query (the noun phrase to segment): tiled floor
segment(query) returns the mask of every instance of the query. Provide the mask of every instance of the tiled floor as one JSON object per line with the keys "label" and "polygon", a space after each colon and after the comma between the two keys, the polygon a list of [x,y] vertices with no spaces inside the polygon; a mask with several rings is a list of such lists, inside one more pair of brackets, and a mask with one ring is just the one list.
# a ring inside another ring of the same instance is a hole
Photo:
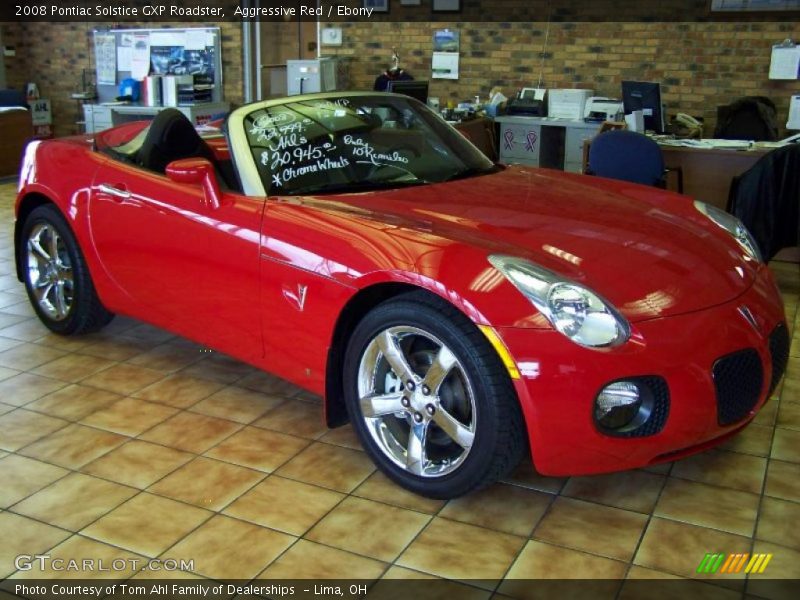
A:
{"label": "tiled floor", "polygon": [[[469,497],[445,503],[417,497],[401,490],[375,471],[348,428],[328,432],[323,426],[319,399],[224,356],[202,353],[196,345],[135,321],[120,317],[101,333],[71,340],[53,336],[34,318],[12,263],[12,184],[0,185],[0,540],[0,578],[13,574],[15,555],[45,552],[57,557],[194,559],[194,575],[207,578],[302,577],[402,578],[431,576],[470,581],[478,598],[494,588],[511,595],[528,593],[511,579],[544,577],[629,578],[692,576],[706,552],[773,552],[768,571],[772,577],[800,577],[800,341],[795,340],[788,375],[779,393],[746,431],[723,447],[673,464],[604,476],[561,479],[539,477],[524,463],[509,480]],[[784,294],[790,324],[796,328],[800,272],[795,264],[773,263]],[[742,591],[746,578],[709,576],[707,582]],[[758,594],[757,583],[746,589]]]}

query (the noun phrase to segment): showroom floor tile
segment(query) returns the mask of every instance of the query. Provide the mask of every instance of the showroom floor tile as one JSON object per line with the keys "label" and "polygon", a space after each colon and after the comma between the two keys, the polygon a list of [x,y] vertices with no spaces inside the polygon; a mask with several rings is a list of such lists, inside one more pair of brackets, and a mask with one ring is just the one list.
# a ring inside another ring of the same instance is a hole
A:
{"label": "showroom floor tile", "polygon": [[305,540],[300,539],[259,575],[259,579],[271,580],[282,579],[338,579],[347,578],[367,580],[378,580],[389,565],[382,562]]}
{"label": "showroom floor tile", "polygon": [[[47,563],[45,568],[37,570],[37,576],[41,578],[54,579],[81,579],[87,576],[77,570],[54,569],[50,566],[57,560],[67,561],[79,557],[91,557],[98,564],[103,563],[107,565],[115,561],[125,561],[117,563],[119,571],[110,570],[106,571],[92,570],[93,578],[108,578],[125,577],[133,575],[136,571],[135,564],[141,565],[146,562],[147,557],[122,549],[118,546],[108,544],[78,535],[74,535],[48,551],[51,561]],[[17,571],[13,576],[19,578],[30,577],[30,572]]]}
{"label": "showroom floor tile", "polygon": [[15,505],[15,512],[48,523],[73,531],[78,531],[112,510],[125,501],[138,493],[136,489],[120,485],[112,482],[78,473],[72,473],[43,489]]}
{"label": "showroom floor tile", "polygon": [[[0,183],[0,540],[0,577],[14,574],[14,556],[46,552],[56,557],[195,559],[195,571],[184,576],[217,578],[348,577],[364,579],[441,577],[450,579],[460,598],[486,598],[494,589],[513,597],[528,597],[529,589],[515,580],[545,576],[609,579],[611,598],[619,589],[618,578],[693,577],[706,552],[772,552],[768,572],[774,577],[800,577],[800,406],[800,336],[795,336],[787,378],[753,424],[721,447],[680,461],[629,472],[587,477],[555,478],[538,475],[527,461],[503,482],[461,499],[446,502],[423,498],[400,489],[374,468],[348,427],[332,431],[324,428],[320,400],[282,380],[148,325],[120,316],[101,332],[74,339],[53,335],[33,317],[23,286],[15,279],[12,260],[13,185]],[[799,327],[800,270],[796,264],[773,263],[793,329]],[[703,577],[697,589],[774,596],[756,577]],[[151,577],[140,564],[136,577]]]}
{"label": "showroom floor tile", "polygon": [[[216,515],[204,523],[171,549],[174,556],[193,557],[198,565],[198,573],[211,578],[220,579],[251,579],[257,575],[296,541],[295,537],[223,515]],[[226,552],[220,552],[220,547],[225,544]],[[235,544],[230,543],[235,540]]]}

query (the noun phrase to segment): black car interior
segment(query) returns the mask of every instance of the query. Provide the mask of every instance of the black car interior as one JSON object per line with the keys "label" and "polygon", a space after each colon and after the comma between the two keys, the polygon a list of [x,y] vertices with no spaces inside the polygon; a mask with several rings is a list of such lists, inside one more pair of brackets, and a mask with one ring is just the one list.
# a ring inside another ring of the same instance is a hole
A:
{"label": "black car interior", "polygon": [[117,159],[157,173],[165,173],[166,166],[172,161],[189,158],[205,158],[214,165],[220,184],[227,189],[233,191],[242,191],[231,160],[220,161],[215,155],[213,151],[197,132],[187,117],[177,109],[169,108],[158,113],[148,128],[124,145],[104,149],[104,151]]}

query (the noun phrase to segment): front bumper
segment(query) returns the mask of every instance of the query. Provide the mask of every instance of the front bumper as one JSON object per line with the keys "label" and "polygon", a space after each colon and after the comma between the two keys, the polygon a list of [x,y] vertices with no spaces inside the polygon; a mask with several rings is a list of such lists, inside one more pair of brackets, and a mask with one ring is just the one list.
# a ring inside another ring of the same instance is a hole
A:
{"label": "front bumper", "polygon": [[[497,333],[506,345],[523,376],[515,384],[525,418],[533,460],[538,472],[547,475],[572,475],[608,472],[640,467],[680,457],[721,443],[749,423],[766,401],[773,373],[768,337],[785,319],[782,301],[769,270],[762,267],[752,287],[733,301],[701,311],[632,324],[631,341],[615,349],[592,350],[576,345],[554,330],[537,330],[518,328],[498,328]],[[594,401],[599,391],[611,381],[638,376],[660,376],[669,386],[669,413],[663,428],[654,435],[627,438],[613,437],[598,431],[593,419]],[[763,368],[763,383],[755,407],[742,419],[725,427],[718,424],[717,399],[712,370],[716,360],[749,347],[757,352]],[[742,314],[741,307],[746,307],[754,318],[752,323]]]}

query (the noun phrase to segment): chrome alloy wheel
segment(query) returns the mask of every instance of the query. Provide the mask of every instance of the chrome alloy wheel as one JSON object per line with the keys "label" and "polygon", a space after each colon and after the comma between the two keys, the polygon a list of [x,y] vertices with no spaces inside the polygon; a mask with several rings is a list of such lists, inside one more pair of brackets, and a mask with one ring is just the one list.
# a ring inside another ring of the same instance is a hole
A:
{"label": "chrome alloy wheel", "polygon": [[67,318],[74,302],[74,283],[72,265],[64,242],[54,226],[48,223],[39,223],[32,229],[27,241],[27,276],[29,285],[41,310],[52,320],[61,321]]}
{"label": "chrome alloy wheel", "polygon": [[414,327],[394,326],[382,331],[370,341],[361,357],[358,373],[358,394],[361,413],[368,431],[382,453],[398,466],[415,475],[423,477],[441,477],[454,471],[464,462],[472,447],[476,429],[476,404],[470,381],[461,363],[447,346],[430,333]]}

